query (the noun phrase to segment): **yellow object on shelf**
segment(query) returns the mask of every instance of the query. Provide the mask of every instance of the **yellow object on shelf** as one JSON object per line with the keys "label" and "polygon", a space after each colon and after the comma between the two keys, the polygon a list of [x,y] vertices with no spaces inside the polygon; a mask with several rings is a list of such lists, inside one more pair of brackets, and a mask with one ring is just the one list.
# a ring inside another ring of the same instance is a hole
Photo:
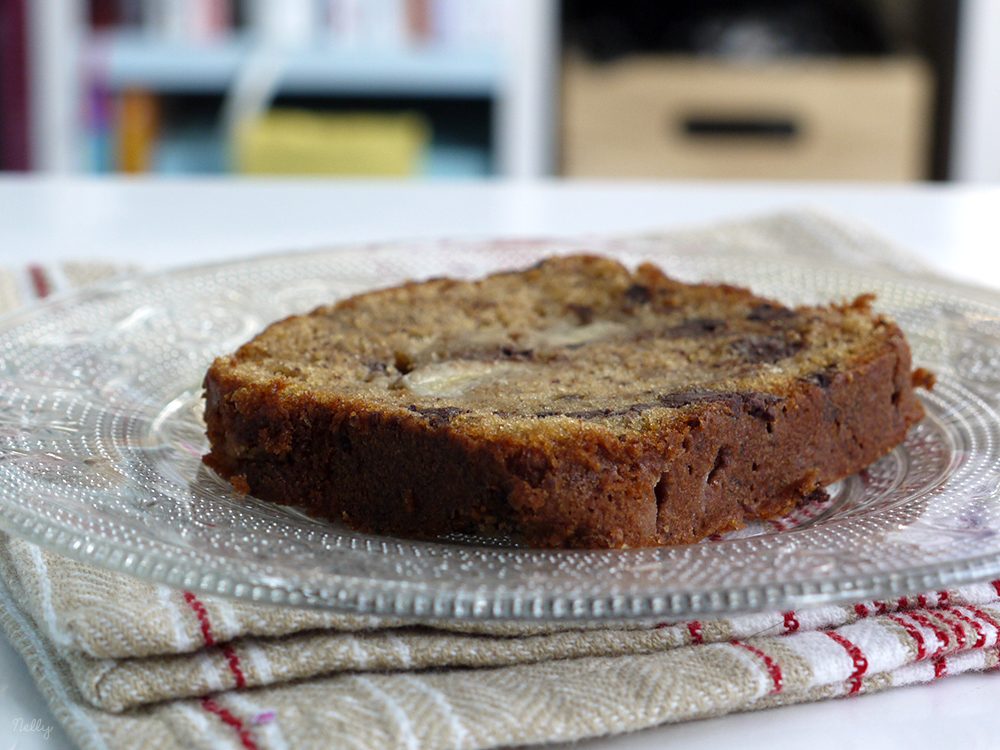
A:
{"label": "yellow object on shelf", "polygon": [[157,96],[147,90],[129,89],[122,93],[118,102],[117,117],[116,163],[118,170],[124,173],[135,174],[149,172],[152,168],[159,128],[159,104]]}
{"label": "yellow object on shelf", "polygon": [[406,176],[418,172],[423,154],[429,143],[430,130],[425,118],[413,113],[385,114],[338,113],[320,113],[290,110],[275,110],[244,124],[237,130],[235,148],[236,167],[240,172],[251,174]]}

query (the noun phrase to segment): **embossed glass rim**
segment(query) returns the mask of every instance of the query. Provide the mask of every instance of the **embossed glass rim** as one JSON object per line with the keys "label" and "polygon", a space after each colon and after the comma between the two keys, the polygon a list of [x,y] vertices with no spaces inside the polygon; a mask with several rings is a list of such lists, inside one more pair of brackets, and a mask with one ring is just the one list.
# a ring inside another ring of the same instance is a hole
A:
{"label": "embossed glass rim", "polygon": [[[803,577],[731,586],[721,585],[695,590],[664,587],[647,591],[617,591],[606,581],[592,589],[553,594],[537,586],[479,588],[453,580],[431,584],[343,575],[329,576],[319,582],[276,576],[265,565],[247,564],[236,571],[231,560],[153,539],[142,539],[140,546],[98,535],[96,539],[69,523],[39,517],[9,499],[7,486],[0,490],[0,526],[14,534],[81,561],[155,581],[205,593],[226,595],[258,602],[319,607],[343,612],[438,618],[575,620],[677,617],[792,607],[828,602],[894,597],[991,578],[1000,574],[1000,545],[993,551],[925,565],[853,575]],[[84,305],[102,297],[141,292],[144,287],[182,276],[193,278],[236,267],[249,272],[256,266],[277,263],[308,263],[310,258],[331,258],[347,249],[266,256],[237,263],[221,263],[138,277],[62,295],[52,301],[10,314],[0,321],[0,339],[26,321],[46,315],[58,306]],[[1000,320],[1000,307],[961,299],[962,289],[947,282],[903,277],[882,271],[864,271],[863,285],[877,289],[891,284],[952,301],[958,308],[973,309],[989,320]],[[652,246],[619,244],[604,250],[636,260],[641,256],[662,264],[680,258],[714,278],[726,275],[726,269],[748,263],[747,255],[718,253],[702,260],[675,250],[657,254]],[[782,258],[782,264],[809,274],[821,272],[859,283],[860,275],[857,271]],[[385,537],[384,543],[446,548],[440,543],[417,543]],[[557,242],[539,247],[547,252],[572,249],[580,245]],[[572,558],[586,552],[545,552],[549,558]],[[977,407],[995,422],[996,414],[983,402]],[[600,554],[630,556],[643,551],[627,551]]]}

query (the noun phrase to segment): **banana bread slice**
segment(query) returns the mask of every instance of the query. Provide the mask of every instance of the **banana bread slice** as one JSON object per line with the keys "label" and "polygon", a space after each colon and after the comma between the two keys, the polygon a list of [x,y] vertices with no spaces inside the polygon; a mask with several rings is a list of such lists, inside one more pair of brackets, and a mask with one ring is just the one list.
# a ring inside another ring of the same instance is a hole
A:
{"label": "banana bread slice", "polygon": [[369,531],[428,537],[448,532],[507,533],[533,546],[598,548],[686,543],[784,512],[835,479],[853,474],[890,450],[924,414],[913,387],[933,383],[928,372],[911,372],[910,350],[898,326],[871,311],[869,295],[839,306],[789,308],[735,286],[679,283],[648,263],[633,272],[608,258],[582,255],[551,258],[525,270],[468,281],[438,279],[367,293],[275,323],[233,354],[216,359],[205,376],[208,464],[241,491]]}

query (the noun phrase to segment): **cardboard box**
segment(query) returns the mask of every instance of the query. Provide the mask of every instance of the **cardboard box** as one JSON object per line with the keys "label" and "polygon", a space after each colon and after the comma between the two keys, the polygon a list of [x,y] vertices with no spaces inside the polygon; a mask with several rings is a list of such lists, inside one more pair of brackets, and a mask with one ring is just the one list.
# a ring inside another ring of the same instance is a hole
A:
{"label": "cardboard box", "polygon": [[563,70],[562,171],[570,177],[616,177],[892,180],[918,180],[928,176],[932,81],[928,67],[917,58],[799,59],[757,63],[734,63],[644,55],[602,65],[569,58]]}

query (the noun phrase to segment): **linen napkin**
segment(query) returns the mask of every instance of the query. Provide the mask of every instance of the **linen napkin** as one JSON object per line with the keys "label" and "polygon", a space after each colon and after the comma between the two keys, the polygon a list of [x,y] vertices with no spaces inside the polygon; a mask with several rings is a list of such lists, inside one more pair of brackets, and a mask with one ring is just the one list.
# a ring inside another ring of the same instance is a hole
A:
{"label": "linen napkin", "polygon": [[[0,625],[23,656],[58,720],[81,747],[340,747],[481,748],[563,741],[630,731],[659,724],[880,690],[998,666],[1000,630],[1000,580],[906,598],[699,621],[580,625],[424,623],[256,605],[174,590],[82,564],[17,539],[0,536]],[[793,213],[655,237],[657,242],[705,249],[740,247],[767,254],[810,254],[857,264],[913,269],[913,262],[864,231],[811,213]],[[0,304],[6,307],[108,274],[113,269],[79,265],[55,268],[35,266],[0,274]]]}

